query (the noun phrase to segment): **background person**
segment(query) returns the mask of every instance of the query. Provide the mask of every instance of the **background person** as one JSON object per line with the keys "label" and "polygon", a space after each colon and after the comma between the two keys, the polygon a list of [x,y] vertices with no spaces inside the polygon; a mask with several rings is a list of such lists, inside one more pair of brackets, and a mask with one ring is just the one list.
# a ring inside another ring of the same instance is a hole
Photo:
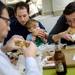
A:
{"label": "background person", "polygon": [[[70,25],[70,27],[74,27],[74,19],[75,15],[74,17],[75,9],[74,10],[75,6],[75,2],[72,2],[66,6],[63,12],[63,16],[61,16],[59,20],[58,19],[57,23],[51,32],[50,32],[48,40],[49,42],[50,43],[59,41],[59,39],[63,39],[60,41],[63,43],[65,43],[69,45],[74,44],[74,43],[71,39],[71,35],[69,33],[65,33],[65,32],[68,28]],[[63,36],[67,35],[67,38]],[[69,24],[69,22],[70,22],[70,23]],[[54,36],[54,34],[55,34],[55,35]]]}
{"label": "background person", "polygon": [[[20,1],[22,2],[19,2],[16,4],[14,10],[16,19],[15,17],[14,20],[10,25],[10,30],[6,39],[5,40],[4,45],[8,39],[9,40],[13,35],[19,35],[23,36],[23,37],[25,40],[27,36],[30,32],[26,29],[28,28],[24,27],[29,19],[30,19],[29,16],[29,8],[28,4],[25,4],[27,3]],[[37,32],[39,33],[37,34],[36,35],[41,38],[45,36],[45,35],[42,30],[43,29],[45,29],[41,23],[39,22],[38,22],[41,29],[42,27],[41,31],[40,28]]]}

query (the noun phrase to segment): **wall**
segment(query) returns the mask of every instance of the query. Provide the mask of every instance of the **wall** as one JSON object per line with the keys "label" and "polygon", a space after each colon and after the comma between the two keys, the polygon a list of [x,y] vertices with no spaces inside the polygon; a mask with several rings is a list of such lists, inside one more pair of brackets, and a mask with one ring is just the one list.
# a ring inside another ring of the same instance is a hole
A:
{"label": "wall", "polygon": [[53,17],[55,16],[46,15],[48,16],[41,16],[43,17],[40,16],[33,18],[41,22],[46,29],[47,32],[49,33],[52,29],[56,23],[59,17],[60,16]]}
{"label": "wall", "polygon": [[52,0],[42,0],[42,14],[45,15],[51,14],[52,10]]}
{"label": "wall", "polygon": [[53,13],[53,15],[61,15],[62,13],[62,12],[67,4],[73,1],[75,1],[75,0],[42,0],[42,9],[43,7],[42,12],[45,16],[46,15]]}
{"label": "wall", "polygon": [[75,1],[75,0],[52,0],[52,2],[53,10],[54,14],[61,14],[64,9],[66,5],[73,1]]}

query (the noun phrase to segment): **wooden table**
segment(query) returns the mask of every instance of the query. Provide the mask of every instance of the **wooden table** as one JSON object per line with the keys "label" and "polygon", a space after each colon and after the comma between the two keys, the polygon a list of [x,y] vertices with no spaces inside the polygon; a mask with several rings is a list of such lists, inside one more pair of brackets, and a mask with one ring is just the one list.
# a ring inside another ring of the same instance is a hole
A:
{"label": "wooden table", "polygon": [[70,67],[75,67],[75,60],[73,60],[73,58],[75,55],[75,48],[71,49],[70,47],[69,49],[65,48],[67,49],[62,49],[63,52],[65,56],[67,66]]}
{"label": "wooden table", "polygon": [[[67,47],[64,49],[65,48],[61,49],[65,56],[67,67],[75,67],[75,60],[73,60],[73,56],[75,56],[75,48]],[[44,68],[55,68],[55,66],[44,66]]]}
{"label": "wooden table", "polygon": [[[62,50],[65,55],[67,67],[67,75],[75,75],[75,60],[72,60],[74,55],[75,55],[75,48],[68,48],[70,47],[63,49]],[[55,67],[53,67],[47,66],[49,67],[44,67],[44,73],[43,71],[44,74],[42,75],[56,75],[56,72]]]}

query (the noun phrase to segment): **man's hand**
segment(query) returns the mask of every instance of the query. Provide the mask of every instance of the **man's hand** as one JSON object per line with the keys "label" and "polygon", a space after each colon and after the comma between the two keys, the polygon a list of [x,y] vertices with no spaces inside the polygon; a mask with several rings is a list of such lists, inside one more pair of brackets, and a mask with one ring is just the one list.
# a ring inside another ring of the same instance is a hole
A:
{"label": "man's hand", "polygon": [[65,40],[72,41],[72,39],[71,34],[65,34],[61,37],[64,38]]}
{"label": "man's hand", "polygon": [[61,33],[56,34],[52,36],[52,40],[53,38],[54,42],[57,42],[62,38],[68,41],[72,41],[72,39],[71,34],[69,34],[65,32],[61,32]]}
{"label": "man's hand", "polygon": [[32,42],[27,41],[28,44],[29,42],[29,47],[23,49],[24,56],[27,57],[35,57],[36,56],[36,52],[37,48],[36,45]]}
{"label": "man's hand", "polygon": [[13,35],[15,36],[12,36],[10,40],[5,44],[7,45],[4,45],[2,49],[7,51],[11,51],[17,49],[21,48],[20,47],[15,45],[15,42],[19,40],[19,41],[23,41],[25,39],[23,37],[18,35]]}

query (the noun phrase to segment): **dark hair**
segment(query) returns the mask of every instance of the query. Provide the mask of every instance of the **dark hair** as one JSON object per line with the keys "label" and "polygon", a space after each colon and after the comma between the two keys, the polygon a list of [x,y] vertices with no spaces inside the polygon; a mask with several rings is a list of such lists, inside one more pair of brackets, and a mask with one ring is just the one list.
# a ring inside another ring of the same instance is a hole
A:
{"label": "dark hair", "polygon": [[65,7],[65,8],[63,12],[63,15],[69,15],[75,12],[75,1],[70,3]]}
{"label": "dark hair", "polygon": [[0,16],[1,16],[3,9],[6,8],[7,9],[6,5],[4,4],[0,1]]}
{"label": "dark hair", "polygon": [[16,2],[14,9],[15,14],[17,10],[17,8],[24,9],[24,6],[27,10],[27,11],[29,15],[29,5],[26,3],[22,1],[21,1],[17,3]]}

